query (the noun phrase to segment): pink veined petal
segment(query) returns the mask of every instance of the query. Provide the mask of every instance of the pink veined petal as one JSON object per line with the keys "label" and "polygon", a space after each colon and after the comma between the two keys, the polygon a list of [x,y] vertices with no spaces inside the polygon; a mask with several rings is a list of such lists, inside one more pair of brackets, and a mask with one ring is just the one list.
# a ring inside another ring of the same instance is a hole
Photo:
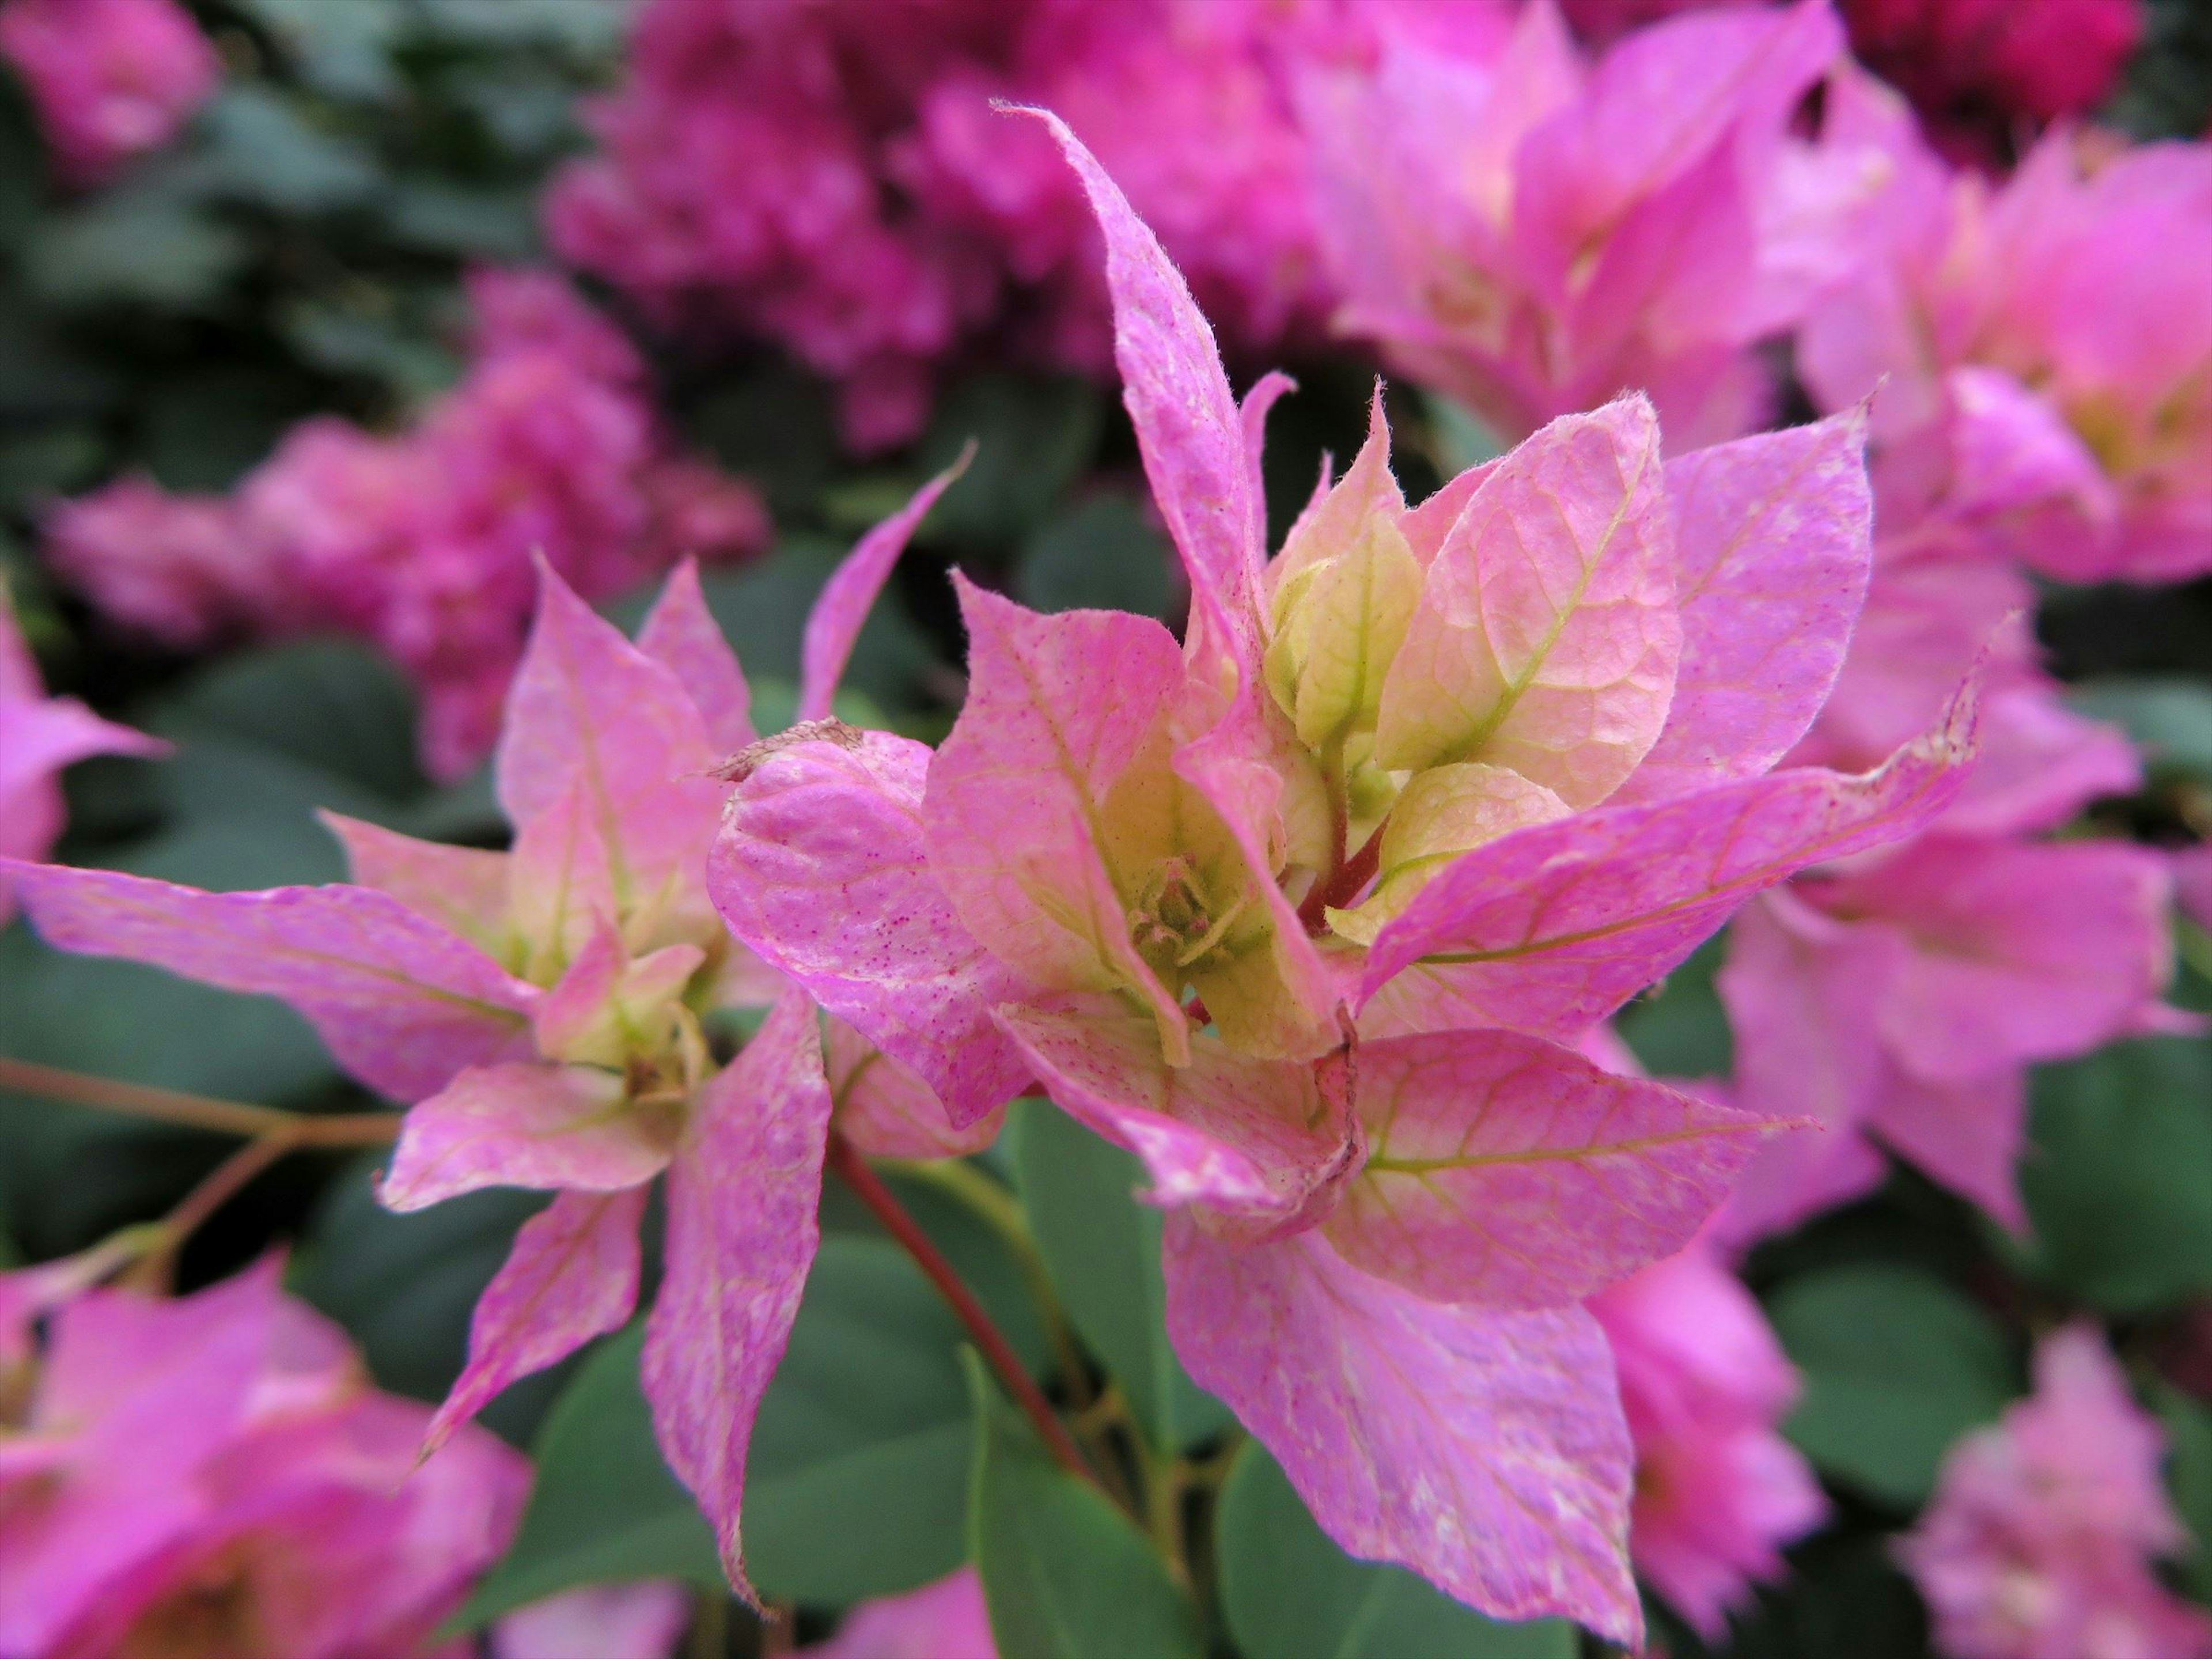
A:
{"label": "pink veined petal", "polygon": [[702,714],[675,673],[635,647],[581,601],[549,567],[541,567],[539,613],[508,696],[505,731],[495,761],[495,780],[501,805],[519,830],[557,806],[572,783],[580,787],[608,856],[617,895],[626,902],[647,902],[695,860],[710,831],[720,793],[705,774],[715,758]]}
{"label": "pink veined petal", "polygon": [[1171,1066],[1162,1054],[1152,1024],[1117,999],[1095,997],[1060,1008],[1006,1007],[998,1014],[1054,1103],[1106,1139],[1138,1154],[1154,1181],[1146,1201],[1167,1206],[1199,1203],[1240,1232],[1264,1237],[1315,1222],[1331,1207],[1363,1152],[1358,1127],[1346,1097],[1348,1076],[1340,1060],[1313,1066],[1243,1057],[1208,1036],[1194,1038],[1188,1065]]}
{"label": "pink veined petal", "polygon": [[1449,1031],[1361,1043],[1357,1054],[1358,1107],[1368,1134],[1368,1160],[1325,1224],[1330,1242],[1352,1265],[1432,1300],[1522,1310],[1562,1306],[1683,1247],[1727,1194],[1729,1184],[1772,1123],[1643,1079],[1617,1076],[1553,1043],[1506,1031]]}
{"label": "pink veined petal", "polygon": [[708,888],[735,936],[888,1054],[911,1066],[940,1098],[954,1126],[973,1125],[1021,1091],[1028,1073],[1018,1054],[990,1018],[991,1008],[1021,994],[1023,980],[969,933],[927,866],[921,816],[931,750],[909,739],[869,731],[852,747],[819,739],[774,749],[735,785],[707,866]]}
{"label": "pink veined petal", "polygon": [[831,714],[835,696],[864,623],[911,536],[939,498],[963,474],[975,453],[972,441],[952,465],[921,486],[904,507],[866,533],[834,572],[816,600],[805,626],[798,720],[825,719]]}
{"label": "pink veined petal", "polygon": [[1042,616],[973,586],[955,573],[969,637],[969,692],[957,722],[930,764],[922,813],[929,867],[969,933],[1030,980],[1048,990],[1131,989],[1148,1000],[1167,1042],[1186,1024],[1180,1007],[1134,948],[1123,900],[1104,862],[1102,817],[1109,791],[1151,738],[1186,687],[1182,656],[1168,631],[1150,618],[1103,611]]}
{"label": "pink veined petal", "polygon": [[824,1038],[825,1063],[839,1132],[860,1151],[868,1155],[906,1158],[963,1157],[984,1150],[995,1141],[1005,1120],[1004,1107],[995,1108],[966,1127],[954,1127],[942,1103],[916,1072],[872,1045],[855,1030],[833,1015],[827,1018]]}
{"label": "pink veined petal", "polygon": [[1276,1458],[1321,1526],[1352,1555],[1406,1565],[1458,1599],[1502,1619],[1565,1615],[1633,1647],[1642,1620],[1626,1557],[1632,1454],[1603,1334],[1583,1309],[1513,1313],[1434,1304],[1350,1267],[1315,1233],[1243,1249],[1213,1237],[1188,1212],[1169,1216],[1164,1257],[1170,1337],[1194,1380],[1224,1401]]}
{"label": "pink veined petal", "polygon": [[556,981],[595,936],[619,914],[619,906],[611,856],[586,782],[574,778],[547,809],[520,826],[507,860],[507,912],[521,958],[520,969],[535,981]]}
{"label": "pink veined petal", "polygon": [[480,1295],[471,1318],[467,1363],[426,1431],[423,1455],[427,1456],[513,1382],[555,1364],[592,1338],[618,1328],[629,1318],[636,1301],[641,1260],[639,1231],[650,1188],[645,1183],[608,1194],[563,1191],[520,1230],[507,1261]]}
{"label": "pink veined petal", "polygon": [[2027,1107],[2026,1068],[2009,1065],[1979,1078],[1930,1082],[1894,1070],[1877,1097],[1868,1123],[1882,1140],[1933,1179],[1972,1200],[2016,1235],[2026,1236],[2029,1221],[2017,1186],[2017,1167],[2026,1139]]}
{"label": "pink veined petal", "polygon": [[647,1182],[669,1164],[671,1152],[649,1132],[641,1115],[624,1107],[623,1079],[592,1067],[536,1062],[508,1064],[465,1070],[446,1090],[410,1109],[378,1197],[387,1208],[407,1212],[490,1185],[608,1193]]}
{"label": "pink veined petal", "polygon": [[1257,586],[1266,526],[1264,501],[1254,489],[1244,423],[1226,379],[1212,330],[1158,241],[1091,154],[1056,115],[1032,109],[1053,133],[1080,181],[1106,241],[1108,283],[1115,314],[1115,357],[1152,490],[1190,576],[1194,615],[1218,636],[1210,646],[1249,664],[1258,658]]}
{"label": "pink veined petal", "polygon": [[1958,792],[1973,746],[1973,700],[1970,684],[1936,729],[1899,751],[1879,770],[1856,777],[1808,769],[1729,783],[1650,805],[1607,807],[1511,833],[1449,864],[1376,939],[1359,990],[1399,1030],[1501,1026],[1569,1041],[1674,966],[1748,897],[1803,867],[1902,839],[1933,818]]}
{"label": "pink veined petal", "polygon": [[1512,768],[1581,808],[1606,799],[1642,760],[1665,724],[1683,639],[1676,610],[1674,533],[1663,489],[1657,425],[1649,402],[1639,397],[1620,399],[1593,414],[1562,416],[1512,452],[1482,481],[1428,567],[1423,595],[1383,684],[1375,751],[1380,765],[1416,769],[1451,762],[1483,761]]}
{"label": "pink veined petal", "polygon": [[501,957],[510,944],[508,854],[419,840],[326,810],[317,816],[346,852],[351,883],[389,894],[424,917],[477,944],[495,957]]}
{"label": "pink veined petal", "polygon": [[495,1061],[521,1044],[537,990],[514,978],[476,947],[387,895],[361,887],[335,885],[216,894],[114,872],[0,861],[42,934],[60,948],[143,962],[229,990],[278,996],[313,1023],[341,1066],[373,1088],[406,1103],[433,1094],[464,1067]]}
{"label": "pink veined petal", "polygon": [[1659,739],[1613,799],[1621,804],[1661,799],[1704,785],[1765,773],[1802,738],[1834,685],[1865,596],[1871,561],[1871,501],[1863,456],[1865,415],[1857,409],[1808,427],[1741,440],[1668,461],[1666,489],[1677,518],[1678,594],[1684,637],[1673,701]]}
{"label": "pink veined petal", "polygon": [[666,1273],[647,1322],[641,1374],[663,1454],[699,1502],[715,1530],[726,1569],[739,1594],[757,1605],[744,1572],[739,1528],[747,1452],[755,1413],[785,1348],[818,1239],[817,1211],[831,1102],[823,1073],[813,1005],[796,990],[787,994],[738,1057],[702,1091],[667,1181]]}
{"label": "pink veined petal", "polygon": [[672,672],[699,711],[711,744],[726,752],[754,742],[757,735],[750,717],[750,688],[736,653],[707,606],[695,559],[685,558],[672,574],[637,635],[637,649]]}

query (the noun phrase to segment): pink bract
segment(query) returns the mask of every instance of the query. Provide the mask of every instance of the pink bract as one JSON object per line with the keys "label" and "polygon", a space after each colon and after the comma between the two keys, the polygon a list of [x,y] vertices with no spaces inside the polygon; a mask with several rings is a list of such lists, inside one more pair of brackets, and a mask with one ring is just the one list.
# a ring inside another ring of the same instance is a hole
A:
{"label": "pink bract", "polygon": [[[1626,1559],[1627,1435],[1582,1297],[1686,1245],[1773,1121],[1599,1070],[1570,1047],[1764,887],[1911,834],[1951,803],[1971,738],[1970,699],[1870,775],[1768,769],[1802,735],[1837,675],[1869,568],[1867,487],[1852,417],[1662,465],[1651,406],[1636,398],[1567,417],[1409,511],[1392,479],[1379,398],[1366,448],[1267,561],[1255,462],[1270,380],[1239,409],[1189,290],[1098,162],[1048,116],[1105,232],[1122,379],[1146,465],[1194,592],[1185,641],[1148,618],[1097,611],[1042,617],[963,582],[970,695],[935,756],[882,734],[794,734],[738,780],[708,881],[736,934],[941,1091],[964,1121],[1035,1077],[1065,1110],[1142,1158],[1169,1223],[1169,1328],[1186,1364],[1267,1443],[1325,1529],[1355,1553],[1407,1564],[1475,1606],[1512,1618],[1563,1613],[1623,1640],[1639,1628]],[[852,908],[833,920],[820,896],[836,885]]]}
{"label": "pink bract", "polygon": [[631,1583],[588,1586],[559,1594],[504,1616],[493,1628],[490,1639],[491,1659],[671,1659],[691,1616],[692,1596],[686,1587],[672,1581],[659,1580]]}
{"label": "pink bract", "polygon": [[1781,1547],[1820,1525],[1828,1510],[1812,1470],[1778,1432],[1778,1424],[1796,1396],[1796,1376],[1755,1302],[1708,1242],[1701,1242],[1598,1293],[1589,1303],[1613,1352],[1638,1462],[1630,1551],[1638,1570],[1709,1640],[1725,1635],[1727,1614],[1748,1602],[1752,1584],[1782,1576]]}
{"label": "pink bract", "polygon": [[1879,153],[1865,143],[1796,137],[1790,122],[1797,100],[1838,64],[1842,31],[1823,4],[1692,12],[1630,35],[1594,62],[1571,41],[1552,0],[1533,0],[1496,59],[1471,64],[1401,36],[1386,38],[1374,64],[1314,72],[1301,87],[1301,108],[1316,146],[1322,234],[1342,297],[1338,329],[1375,342],[1411,376],[1462,400],[1510,440],[1634,386],[1649,391],[1675,445],[1691,447],[1757,429],[1769,416],[1772,388],[1753,347],[1787,331],[1856,263],[1852,234],[1881,173]]}
{"label": "pink bract", "polygon": [[52,1313],[45,1350],[34,1358],[30,1408],[0,1473],[0,1649],[33,1659],[83,1659],[118,1652],[212,1651],[414,1656],[439,1651],[433,1634],[506,1547],[519,1520],[530,1473],[524,1460],[485,1431],[465,1429],[434,1463],[412,1473],[427,1409],[369,1389],[342,1330],[281,1293],[276,1261],[187,1298],[167,1303],[120,1291],[88,1291]]}
{"label": "pink bract", "polygon": [[10,0],[0,9],[0,52],[24,79],[58,172],[66,181],[79,186],[105,183],[132,159],[167,143],[216,90],[222,76],[222,61],[188,11],[173,0]]}
{"label": "pink bract", "polygon": [[2067,580],[2173,581],[2212,568],[2212,490],[2202,464],[2212,432],[2212,303],[2199,276],[2212,256],[2212,146],[2167,142],[2116,151],[2091,134],[2055,129],[2001,185],[1949,171],[1931,154],[1894,98],[1862,78],[1838,87],[1835,123],[1887,155],[1890,180],[1875,208],[1863,268],[1808,318],[1798,343],[1801,372],[1818,402],[1840,409],[1887,384],[1874,404],[1885,525],[1900,529],[1932,516],[1971,532],[1993,554]]}
{"label": "pink bract", "polygon": [[[216,895],[115,872],[8,862],[34,921],[55,945],[149,962],[228,988],[282,996],[303,1012],[354,1075],[411,1106],[379,1194],[388,1207],[407,1211],[489,1185],[551,1192],[477,1303],[465,1368],[422,1442],[434,1451],[503,1389],[629,1319],[639,1293],[641,1224],[651,1182],[665,1173],[668,1228],[664,1277],[646,1326],[643,1380],[664,1451],[714,1522],[733,1584],[748,1595],[738,1530],[745,1454],[754,1412],[782,1352],[816,1245],[816,1212],[833,1103],[813,1002],[729,939],[704,890],[706,854],[722,808],[721,744],[750,737],[745,682],[688,568],[672,580],[633,645],[540,562],[538,617],[509,690],[494,781],[517,833],[507,854],[445,847],[333,818],[359,884]],[[843,666],[844,649],[942,478],[854,552],[825,591],[807,694],[828,703]],[[864,1140],[902,1144],[960,1134],[920,1076],[890,1069],[857,1097]],[[702,1021],[728,1007],[764,1005],[767,1021],[730,1063],[718,1066]],[[834,1057],[844,1084],[868,1066],[845,1032]]]}
{"label": "pink bract", "polygon": [[799,1650],[812,1659],[998,1659],[980,1578],[971,1565],[917,1589],[901,1595],[869,1600],[854,1608],[830,1639]]}
{"label": "pink bract", "polygon": [[1999,1425],[1972,1434],[1948,1454],[1931,1505],[1899,1553],[1932,1609],[1938,1646],[1961,1659],[2073,1659],[2084,1654],[2157,1655],[2185,1659],[2212,1652],[2212,1618],[2174,1596],[2155,1577],[2152,1563],[2184,1547],[2187,1536],[2168,1504],[2159,1469],[2164,1437],[2129,1393],[2125,1378],[2094,1328],[2077,1322],[2045,1337],[2036,1351],[2034,1395],[2010,1408]]}
{"label": "pink bract", "polygon": [[[103,753],[149,757],[166,752],[166,744],[99,718],[76,698],[49,698],[3,585],[0,583],[0,858],[43,859],[64,826],[65,809],[58,775],[75,762]],[[0,926],[15,913],[8,884],[0,879]]]}

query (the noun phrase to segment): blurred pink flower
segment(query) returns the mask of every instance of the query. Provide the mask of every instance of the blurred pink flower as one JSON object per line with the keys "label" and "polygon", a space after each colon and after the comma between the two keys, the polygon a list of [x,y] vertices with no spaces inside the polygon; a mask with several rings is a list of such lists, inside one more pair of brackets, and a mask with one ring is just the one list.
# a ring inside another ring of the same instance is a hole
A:
{"label": "blurred pink flower", "polygon": [[847,437],[863,448],[909,438],[926,416],[935,366],[960,348],[993,336],[1024,356],[1097,372],[1105,367],[1111,332],[1090,218],[1048,143],[989,106],[1000,95],[1059,109],[1121,179],[1238,351],[1317,332],[1328,305],[1289,88],[1296,65],[1363,54],[1387,21],[1459,53],[1491,52],[1507,27],[1503,0],[1432,6],[1401,0],[1133,0],[1109,7],[1085,0],[902,0],[802,4],[656,0],[637,17],[627,82],[592,112],[601,149],[557,179],[546,207],[550,234],[563,256],[629,289],[665,327],[767,336],[840,385]]}
{"label": "blurred pink flower", "polygon": [[520,653],[535,588],[530,559],[540,554],[581,594],[598,600],[636,585],[683,556],[725,557],[757,550],[770,534],[767,512],[752,488],[675,450],[653,410],[644,367],[628,341],[559,278],[544,271],[477,270],[468,281],[475,320],[470,372],[410,429],[386,438],[329,416],[301,422],[229,498],[167,495],[147,481],[128,478],[53,508],[46,528],[52,562],[116,620],[172,645],[196,647],[225,634],[282,635],[330,628],[365,635],[405,668],[423,692],[422,755],[434,776],[450,779],[481,760],[498,732],[501,702]]}
{"label": "blurred pink flower", "polygon": [[799,1650],[811,1659],[998,1659],[980,1579],[974,1566],[965,1566],[945,1577],[908,1593],[863,1601],[848,1613],[831,1638]]}
{"label": "blurred pink flower", "polygon": [[1337,327],[1376,343],[1408,375],[1463,400],[1507,440],[1519,439],[1558,414],[1595,407],[1626,387],[1646,391],[1659,408],[1671,442],[1685,450],[1757,429],[1771,412],[1771,372],[1754,348],[1786,332],[1858,259],[1854,234],[1881,178],[1882,156],[1871,144],[1798,136],[1792,121],[1801,100],[1840,64],[1843,33],[1825,4],[1694,12],[1630,34],[1593,64],[1571,41],[1551,0],[1534,0],[1494,62],[1460,61],[1401,35],[1386,36],[1377,63],[1304,76],[1302,106],[1316,144],[1322,236],[1343,300]]}
{"label": "blurred pink flower", "polygon": [[[75,698],[49,698],[19,627],[3,583],[0,585],[0,858],[43,859],[64,827],[65,809],[58,777],[73,763],[100,754],[150,756],[166,751],[166,744],[100,719]],[[4,925],[14,912],[9,884],[0,878],[0,925]]]}
{"label": "blurred pink flower", "polygon": [[112,1289],[86,1291],[50,1314],[42,1352],[17,1324],[12,1336],[29,1402],[21,1419],[0,1425],[0,1651],[27,1659],[94,1659],[112,1654],[283,1655],[290,1659],[447,1655],[433,1633],[508,1543],[530,1480],[526,1462],[489,1433],[471,1428],[419,1471],[414,1465],[428,1410],[370,1388],[341,1329],[283,1294],[274,1259],[206,1291],[170,1302]]}
{"label": "blurred pink flower", "polygon": [[670,1659],[690,1619],[693,1596],[684,1585],[667,1579],[586,1587],[566,1591],[516,1610],[496,1621],[489,1637],[491,1659]]}
{"label": "blurred pink flower", "polygon": [[2034,1395],[2008,1409],[2000,1425],[1970,1435],[1949,1452],[1929,1510],[1898,1552],[1933,1612],[1936,1647],[1951,1659],[2198,1659],[2212,1651],[2212,1618],[2174,1596],[2156,1578],[2150,1563],[2186,1547],[2188,1536],[2170,1506],[2159,1474],[2164,1437],[2129,1393],[2126,1381],[2094,1326],[2076,1322],[2045,1338],[2036,1350]]}
{"label": "blurred pink flower", "polygon": [[1865,265],[1808,317],[1799,339],[1799,370],[1817,403],[1838,410],[1872,394],[1885,533],[1938,520],[1977,536],[1991,553],[2068,581],[2184,580],[2212,565],[2212,144],[2165,143],[2122,149],[2099,135],[2057,129],[2045,137],[2002,185],[1951,170],[1931,153],[1894,96],[1861,76],[1832,89],[1830,123],[1887,155],[1891,176],[1869,230]]}
{"label": "blurred pink flower", "polygon": [[1748,1601],[1752,1583],[1778,1577],[1784,1569],[1778,1548],[1815,1528],[1826,1516],[1826,1504],[1805,1460],[1778,1433],[1778,1425],[1797,1395],[1797,1377],[1754,1300],[1704,1238],[1598,1293],[1589,1303],[1612,1348],[1638,1463],[1629,1546],[1637,1571],[1709,1640],[1724,1634],[1728,1613]]}
{"label": "blurred pink flower", "polygon": [[222,76],[222,62],[188,12],[173,0],[9,0],[0,6],[0,51],[25,80],[59,174],[71,185],[91,185],[108,180],[127,161],[166,144],[214,92]]}

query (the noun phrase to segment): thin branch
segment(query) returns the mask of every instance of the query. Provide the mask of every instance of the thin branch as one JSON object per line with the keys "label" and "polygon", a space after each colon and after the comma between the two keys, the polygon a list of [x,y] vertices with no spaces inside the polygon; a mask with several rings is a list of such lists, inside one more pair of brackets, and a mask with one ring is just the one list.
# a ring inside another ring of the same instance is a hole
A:
{"label": "thin branch", "polygon": [[176,1258],[189,1238],[212,1215],[265,1170],[301,1144],[297,1135],[286,1128],[249,1140],[232,1152],[185,1195],[159,1225],[159,1240],[132,1271],[141,1281],[167,1290],[172,1281]]}
{"label": "thin branch", "polygon": [[1033,1421],[1050,1453],[1068,1472],[1096,1484],[1097,1479],[1069,1433],[1008,1341],[933,1242],[866,1162],[840,1133],[830,1131],[827,1161],[928,1277],[1022,1409]]}
{"label": "thin branch", "polygon": [[384,1111],[323,1115],[310,1115],[109,1079],[0,1055],[0,1088],[127,1115],[251,1139],[284,1135],[295,1145],[326,1147],[381,1146],[396,1138],[404,1114]]}

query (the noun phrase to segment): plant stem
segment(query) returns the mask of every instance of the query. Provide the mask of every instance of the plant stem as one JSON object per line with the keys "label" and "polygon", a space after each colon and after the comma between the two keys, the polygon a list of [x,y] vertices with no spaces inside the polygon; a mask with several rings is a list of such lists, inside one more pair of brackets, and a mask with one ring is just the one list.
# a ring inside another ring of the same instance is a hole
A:
{"label": "plant stem", "polygon": [[285,1127],[250,1140],[232,1152],[185,1195],[159,1225],[159,1240],[132,1272],[144,1282],[166,1291],[173,1282],[175,1261],[185,1243],[207,1219],[262,1173],[302,1143],[295,1133]]}
{"label": "plant stem", "polygon": [[285,1136],[290,1146],[370,1146],[386,1144],[396,1138],[404,1114],[386,1111],[318,1115],[227,1100],[100,1077],[0,1055],[0,1088],[125,1115],[256,1139]]}
{"label": "plant stem", "polygon": [[1031,1419],[1053,1457],[1072,1474],[1096,1484],[1097,1477],[1085,1463],[1076,1443],[1007,1340],[932,1241],[861,1156],[842,1134],[833,1129],[829,1135],[827,1162],[911,1256],[942,1296],[1022,1409]]}

